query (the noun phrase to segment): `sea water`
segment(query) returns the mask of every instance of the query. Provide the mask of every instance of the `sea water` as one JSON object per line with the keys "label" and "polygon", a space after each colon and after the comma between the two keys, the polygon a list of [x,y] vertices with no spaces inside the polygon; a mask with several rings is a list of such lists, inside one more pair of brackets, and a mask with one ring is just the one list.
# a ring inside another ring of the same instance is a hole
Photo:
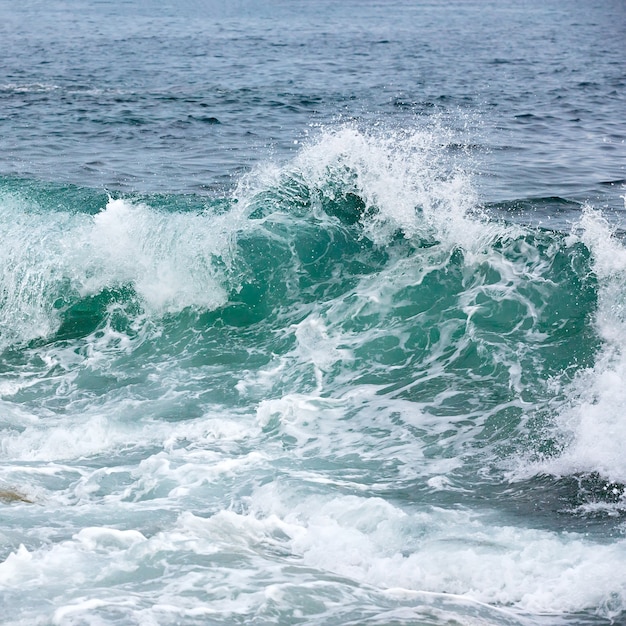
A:
{"label": "sea water", "polygon": [[30,0],[0,4],[0,623],[16,625],[91,625],[250,624],[480,626],[606,625],[626,623],[626,246],[624,239],[626,136],[626,8],[622,0],[544,2],[265,0],[261,2]]}

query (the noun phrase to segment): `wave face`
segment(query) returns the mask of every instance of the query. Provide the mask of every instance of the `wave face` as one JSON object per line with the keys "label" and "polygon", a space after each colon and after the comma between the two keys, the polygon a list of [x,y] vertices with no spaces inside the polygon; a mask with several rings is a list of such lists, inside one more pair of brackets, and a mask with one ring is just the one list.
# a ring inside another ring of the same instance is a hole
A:
{"label": "wave face", "polygon": [[551,230],[509,219],[496,207],[482,208],[444,129],[368,132],[345,126],[321,133],[284,166],[266,164],[242,179],[231,195],[215,199],[175,195],[111,197],[91,190],[11,179],[1,181],[0,404],[1,496],[13,502],[3,510],[0,580],[6,623],[218,623],[579,624],[616,624],[626,616],[624,456],[626,367],[626,249],[605,218],[588,205],[570,230]]}

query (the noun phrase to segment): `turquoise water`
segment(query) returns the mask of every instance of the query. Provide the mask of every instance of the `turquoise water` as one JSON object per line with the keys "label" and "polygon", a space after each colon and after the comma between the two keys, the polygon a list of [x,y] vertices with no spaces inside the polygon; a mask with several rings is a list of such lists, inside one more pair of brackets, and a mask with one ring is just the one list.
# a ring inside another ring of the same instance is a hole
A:
{"label": "turquoise water", "polygon": [[625,313],[623,53],[624,10],[620,3],[591,5],[372,2],[308,5],[293,3],[90,4],[77,2],[2,6],[0,208],[0,617],[3,624],[207,624],[604,625],[626,623]]}

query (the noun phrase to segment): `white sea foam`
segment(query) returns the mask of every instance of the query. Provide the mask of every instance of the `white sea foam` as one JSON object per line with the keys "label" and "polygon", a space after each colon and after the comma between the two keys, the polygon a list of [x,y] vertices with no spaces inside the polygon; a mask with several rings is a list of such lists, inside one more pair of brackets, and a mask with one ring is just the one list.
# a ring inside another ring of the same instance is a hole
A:
{"label": "white sea foam", "polygon": [[[158,605],[160,611],[177,605],[179,615],[206,614],[250,614],[263,611],[269,600],[276,611],[300,610],[314,614],[333,610],[338,594],[353,609],[366,598],[386,593],[412,608],[428,606],[437,595],[454,604],[477,602],[513,609],[509,616],[532,614],[558,615],[591,609],[607,619],[617,615],[626,603],[625,540],[618,540],[609,545],[590,543],[579,536],[500,525],[487,517],[460,510],[431,509],[420,511],[405,511],[380,498],[315,494],[275,483],[256,490],[251,498],[252,512],[241,514],[227,509],[205,518],[185,512],[150,538],[131,528],[87,527],[54,546],[28,550],[22,546],[0,563],[0,589],[19,589],[41,600],[41,589],[55,595],[59,616],[71,606],[78,613],[113,581],[128,576],[142,596],[141,604]],[[109,608],[120,605],[120,590],[109,588],[104,601]],[[295,606],[289,587],[297,576],[302,597]],[[187,565],[171,578],[168,564],[182,561]],[[487,625],[503,622],[484,619]],[[128,606],[133,614],[140,606]]]}
{"label": "white sea foam", "polygon": [[221,216],[187,213],[165,214],[142,204],[110,199],[103,211],[93,216],[45,210],[16,195],[4,194],[0,199],[1,232],[3,243],[0,258],[3,270],[0,280],[0,326],[2,330],[0,346],[49,335],[59,327],[59,312],[68,298],[94,295],[106,288],[116,288],[130,285],[137,293],[144,308],[151,316],[181,310],[186,307],[215,308],[225,302],[224,274],[214,261],[228,264],[228,256],[238,224],[236,214]]}
{"label": "white sea foam", "polygon": [[453,134],[442,125],[432,123],[428,126],[404,131],[381,129],[367,132],[350,125],[321,132],[317,140],[309,142],[288,165],[281,167],[264,166],[242,181],[236,194],[245,203],[269,188],[279,188],[291,179],[305,184],[311,195],[313,211],[322,197],[341,200],[348,194],[354,194],[363,201],[365,208],[362,224],[364,234],[375,242],[384,243],[399,229],[408,237],[432,237],[454,247],[460,246],[469,254],[480,253],[503,228],[481,218],[478,199],[470,174],[451,161],[445,150],[446,142],[453,142]]}
{"label": "white sea foam", "polygon": [[53,83],[7,83],[0,85],[0,91],[20,93],[44,93],[61,89],[61,86]]}
{"label": "white sea foam", "polygon": [[578,536],[496,525],[466,511],[449,511],[433,509],[422,513],[409,513],[381,499],[352,496],[340,497],[291,495],[287,498],[275,484],[257,493],[254,502],[260,514],[269,515],[265,523],[278,526],[289,538],[290,549],[308,565],[382,588],[397,587],[406,589],[460,594],[480,601],[504,605],[513,604],[532,613],[577,611],[590,607],[608,607],[612,602],[623,608],[626,602],[626,573],[620,563],[626,555],[626,542],[622,540],[612,545],[594,545]]}
{"label": "white sea foam", "polygon": [[[36,506],[19,503],[7,510],[21,530],[8,540],[0,567],[0,590],[5,598],[29,597],[18,618],[25,623],[105,623],[109,620],[144,624],[253,619],[339,623],[412,619],[426,623],[538,624],[541,613],[556,621],[565,613],[585,611],[611,619],[626,607],[625,540],[598,543],[582,535],[514,526],[492,514],[471,513],[457,503],[448,510],[419,504],[420,492],[444,498],[458,489],[454,473],[465,468],[466,453],[489,412],[447,414],[440,409],[457,391],[447,387],[423,402],[410,396],[415,376],[390,392],[389,366],[379,354],[358,352],[367,342],[407,353],[407,333],[394,318],[394,309],[411,301],[401,294],[447,264],[455,248],[461,248],[469,268],[485,262],[501,277],[488,285],[468,278],[459,300],[461,314],[440,325],[418,373],[434,381],[470,340],[482,297],[515,301],[530,321],[542,317],[539,305],[517,293],[515,285],[542,275],[544,264],[534,250],[520,250],[518,264],[490,250],[489,242],[512,231],[502,225],[487,225],[472,212],[475,200],[464,174],[443,177],[432,134],[371,136],[345,128],[308,147],[278,177],[295,166],[318,191],[331,178],[352,186],[377,211],[363,220],[364,235],[380,242],[400,228],[409,239],[427,236],[444,243],[427,248],[419,260],[394,259],[379,275],[361,277],[348,297],[316,304],[279,332],[292,343],[257,369],[244,364],[235,388],[245,406],[213,405],[202,395],[213,383],[211,364],[180,362],[169,353],[160,363],[142,362],[131,372],[122,372],[140,341],[108,327],[80,342],[38,350],[47,367],[45,375],[18,375],[2,387],[0,451],[8,462],[1,479],[38,495]],[[241,187],[236,215],[164,214],[145,205],[112,199],[97,216],[44,214],[15,205],[21,241],[3,254],[27,278],[30,265],[40,264],[42,282],[10,283],[14,339],[55,331],[54,286],[66,280],[79,295],[91,295],[106,287],[131,284],[141,302],[143,319],[191,306],[216,307],[227,295],[213,259],[226,263],[241,229],[248,207]],[[615,248],[597,261],[602,290],[598,325],[606,346],[595,368],[581,375],[576,399],[559,418],[559,428],[569,436],[569,448],[552,464],[553,471],[599,471],[620,478],[623,461],[617,456],[623,395],[616,390],[626,373],[621,369],[622,312],[615,308],[625,267],[619,243],[609,240]],[[510,388],[519,394],[523,383],[516,354],[493,352],[509,371]],[[606,238],[603,224],[590,216],[580,235],[593,250]],[[342,330],[342,320],[370,316],[373,323],[355,334]],[[176,404],[192,397],[203,416],[186,419]],[[105,378],[97,390],[75,380],[83,370]],[[596,423],[613,428],[612,440],[595,432]],[[22,392],[28,411],[7,399]],[[27,310],[34,312],[22,328],[14,320]],[[27,400],[37,384],[45,399]],[[353,369],[365,357],[367,372]]]}
{"label": "white sea foam", "polygon": [[606,480],[626,483],[626,457],[623,443],[626,437],[626,250],[621,242],[614,236],[609,222],[597,211],[587,207],[572,232],[569,243],[583,242],[591,252],[593,260],[592,268],[598,280],[598,299],[595,317],[595,328],[603,343],[593,367],[579,372],[568,390],[569,401],[564,405],[556,418],[556,437],[564,445],[564,451],[556,457],[520,468],[516,474],[523,476],[539,472],[546,472],[561,476],[582,473],[596,473]]}
{"label": "white sea foam", "polygon": [[333,364],[340,360],[352,360],[349,350],[339,348],[339,339],[330,337],[323,321],[317,315],[311,315],[295,326],[295,335],[298,342],[298,355],[301,359],[310,361],[314,369],[318,392],[322,390],[323,384],[323,374],[331,368]]}
{"label": "white sea foam", "polygon": [[0,226],[3,244],[0,250],[0,264],[2,271],[0,278],[0,347],[5,347],[12,342],[47,335],[58,325],[58,314],[53,305],[58,295],[54,293],[55,287],[72,276],[66,270],[66,246],[63,233],[71,230],[74,225],[72,218],[68,215],[53,213],[44,219],[35,209],[32,213],[24,210],[23,201],[10,195],[0,197]]}
{"label": "white sea foam", "polygon": [[105,210],[94,217],[88,243],[99,266],[93,277],[94,284],[87,278],[82,289],[92,292],[109,284],[131,283],[149,310],[157,313],[181,310],[189,305],[212,309],[226,301],[226,295],[212,264],[212,255],[221,256],[229,246],[228,231],[221,230],[218,218],[200,214],[165,214],[157,212],[144,205],[135,205],[123,200],[109,200]]}

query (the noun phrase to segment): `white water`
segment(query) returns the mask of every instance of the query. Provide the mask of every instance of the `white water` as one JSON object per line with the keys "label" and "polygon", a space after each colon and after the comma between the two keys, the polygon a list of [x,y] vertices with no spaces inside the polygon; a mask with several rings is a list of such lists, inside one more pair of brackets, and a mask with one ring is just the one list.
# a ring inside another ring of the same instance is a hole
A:
{"label": "white water", "polygon": [[[593,254],[593,269],[599,284],[597,309],[593,323],[603,344],[593,367],[580,371],[567,390],[569,400],[560,411],[555,422],[556,436],[565,449],[557,457],[527,466],[517,471],[523,477],[544,472],[560,476],[595,473],[607,481],[607,488],[618,494],[622,491],[609,482],[626,484],[626,351],[626,247],[613,235],[613,229],[600,212],[587,207],[580,220],[575,226],[569,239],[570,246],[581,240]],[[605,510],[615,515],[626,507],[623,493],[617,502],[610,504],[592,503],[581,507],[587,510]]]}
{"label": "white water", "polygon": [[[515,302],[531,324],[519,335],[529,343],[543,341],[533,325],[542,311],[516,287],[540,279],[547,265],[537,250],[521,247],[517,263],[490,249],[495,237],[505,244],[518,230],[474,214],[475,200],[464,174],[442,180],[438,165],[431,169],[425,136],[409,137],[400,151],[391,139],[381,142],[347,129],[305,149],[287,171],[295,170],[321,195],[328,170],[348,164],[344,190],[355,188],[378,213],[364,224],[364,236],[383,243],[399,228],[408,240],[436,234],[443,243],[423,251],[419,262],[395,259],[379,274],[360,278],[350,296],[311,306],[306,315],[277,333],[291,340],[290,348],[268,357],[264,365],[232,371],[234,403],[215,401],[207,394],[226,365],[193,359],[192,349],[168,352],[161,361],[140,350],[165,332],[159,318],[188,307],[213,310],[226,300],[225,265],[235,252],[237,234],[249,228],[243,221],[259,191],[240,186],[235,217],[162,213],[144,205],[111,199],[98,215],[46,213],[4,197],[8,243],[1,260],[16,270],[4,276],[6,342],[49,336],[59,325],[54,303],[63,280],[84,297],[108,287],[131,284],[143,306],[133,333],[107,327],[79,340],[26,350],[26,364],[3,376],[0,389],[0,487],[18,491],[34,503],[16,501],[3,507],[0,621],[7,624],[41,624],[310,623],[389,623],[544,624],[575,623],[579,611],[609,620],[622,615],[626,600],[626,540],[618,523],[608,538],[512,520],[494,506],[463,505],[463,493],[471,494],[472,480],[459,485],[458,474],[475,459],[469,451],[490,417],[482,412],[441,415],[455,388],[442,392],[429,405],[390,392],[351,370],[364,344],[378,341],[386,350],[403,349],[409,332],[393,316],[398,294],[420,285],[429,273],[444,269],[455,249],[464,251],[466,290],[459,296],[460,313],[443,326],[422,367],[435,380],[470,342],[485,294],[499,302]],[[589,210],[569,242],[582,241],[593,252],[593,269],[600,282],[596,327],[604,344],[594,367],[580,373],[552,425],[565,447],[560,455],[511,474],[518,479],[549,473],[561,476],[595,471],[608,480],[626,481],[622,451],[624,403],[624,250],[601,218]],[[521,346],[516,355],[504,349],[493,358],[509,371],[509,387],[522,395]],[[340,320],[370,316],[373,321],[361,334],[341,331]],[[455,494],[450,507],[421,502],[420,493]],[[499,272],[499,280],[488,284],[472,274],[482,264]],[[467,328],[454,353],[446,357],[458,328]],[[261,173],[245,182],[263,188]],[[371,366],[383,372],[388,367],[382,357]],[[606,505],[611,516],[621,513],[620,504]],[[496,350],[496,342],[483,341],[480,348]],[[191,399],[197,413],[183,417]],[[26,280],[35,267],[38,280]]]}
{"label": "white water", "polygon": [[14,194],[4,194],[0,199],[3,245],[0,251],[0,263],[4,269],[1,276],[0,346],[47,336],[59,328],[59,309],[67,296],[86,297],[100,293],[103,289],[130,286],[135,290],[144,309],[152,315],[180,311],[187,306],[212,309],[226,302],[223,271],[214,265],[215,258],[227,262],[233,236],[238,227],[237,213],[230,214],[228,218],[201,214],[167,214],[120,199],[110,199],[102,211],[94,216],[47,211]]}

